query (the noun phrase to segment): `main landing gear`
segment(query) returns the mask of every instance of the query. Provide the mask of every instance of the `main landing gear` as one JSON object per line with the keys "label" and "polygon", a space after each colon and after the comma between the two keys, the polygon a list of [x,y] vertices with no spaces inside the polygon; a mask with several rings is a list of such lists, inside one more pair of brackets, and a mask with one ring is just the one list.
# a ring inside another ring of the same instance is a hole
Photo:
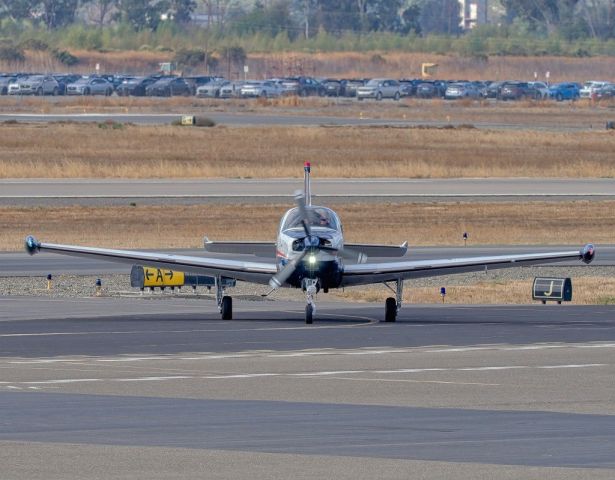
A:
{"label": "main landing gear", "polygon": [[316,309],[313,296],[317,293],[319,289],[318,284],[318,279],[304,278],[302,288],[304,291],[306,296],[306,300],[307,304],[305,310],[305,324],[313,324],[313,316],[315,313]]}
{"label": "main landing gear", "polygon": [[396,298],[388,297],[385,302],[385,322],[395,322],[398,312],[401,308],[402,304],[403,288],[403,281],[404,280],[400,279],[395,282],[396,284],[396,289],[394,290],[388,283],[384,283],[384,285],[396,294]]}
{"label": "main landing gear", "polygon": [[222,284],[220,275],[215,277],[216,299],[218,308],[221,314],[222,320],[232,320],[232,297],[225,295],[225,290]]}

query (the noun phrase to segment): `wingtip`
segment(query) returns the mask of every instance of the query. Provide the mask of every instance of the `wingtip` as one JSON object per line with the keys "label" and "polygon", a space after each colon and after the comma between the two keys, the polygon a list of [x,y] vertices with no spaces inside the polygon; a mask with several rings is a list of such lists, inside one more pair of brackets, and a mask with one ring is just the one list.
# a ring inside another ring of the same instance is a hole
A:
{"label": "wingtip", "polygon": [[588,243],[581,249],[580,253],[581,259],[584,263],[588,264],[592,262],[594,260],[595,254],[595,248],[593,244],[589,243]]}
{"label": "wingtip", "polygon": [[25,242],[25,248],[26,252],[30,255],[33,255],[39,252],[41,244],[40,243],[34,236],[30,235],[26,237]]}

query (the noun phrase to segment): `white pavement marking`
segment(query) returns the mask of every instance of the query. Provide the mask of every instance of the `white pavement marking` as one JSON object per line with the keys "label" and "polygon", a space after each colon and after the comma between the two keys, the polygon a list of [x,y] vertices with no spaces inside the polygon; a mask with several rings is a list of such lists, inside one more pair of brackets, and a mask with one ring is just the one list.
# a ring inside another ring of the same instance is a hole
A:
{"label": "white pavement marking", "polygon": [[[525,369],[527,370],[597,368],[613,366],[609,364],[595,363],[593,364],[547,365],[531,366],[508,366],[484,367],[436,368],[400,369],[382,370],[346,370],[307,372],[262,373],[195,376],[180,375],[174,376],[154,376],[119,378],[83,378],[4,382],[13,385],[52,385],[101,382],[133,382],[191,380],[197,379],[212,380],[249,379],[266,377],[289,378],[333,378],[344,379],[344,377],[335,377],[339,375],[374,374],[406,374],[444,372],[493,371]],[[490,385],[498,385],[496,384],[475,382],[470,383],[454,381],[421,380],[421,382],[428,383],[457,384]],[[364,379],[378,382],[381,379]],[[5,388],[19,388],[9,386]],[[393,381],[402,381],[397,378]],[[418,382],[414,380],[405,381]],[[390,378],[385,381],[392,381]]]}
{"label": "white pavement marking", "polygon": [[485,386],[500,386],[503,384],[493,383],[471,382],[438,381],[434,380],[423,380],[401,379],[368,378],[335,377],[329,377],[329,379],[354,381],[375,382],[402,383],[421,383],[444,384],[462,385]]}
{"label": "white pavement marking", "polygon": [[533,351],[563,349],[615,349],[615,343],[562,343],[550,344],[515,345],[494,344],[463,347],[446,347],[439,345],[424,347],[398,348],[383,347],[354,350],[325,349],[292,351],[288,352],[252,351],[237,353],[206,354],[183,356],[168,355],[152,356],[133,356],[106,358],[92,357],[78,357],[23,359],[19,360],[9,359],[3,359],[9,364],[45,364],[79,362],[96,362],[113,363],[151,361],[200,361],[245,358],[275,358],[329,356],[385,355],[396,354],[441,354],[467,352],[492,351],[504,351],[508,352],[521,351]]}
{"label": "white pavement marking", "polygon": [[[224,329],[224,332],[269,331],[294,330],[334,329],[349,328],[371,325],[379,322],[379,320],[369,317],[351,315],[325,314],[321,314],[321,316],[344,317],[357,320],[365,320],[359,323],[340,325],[307,326],[303,327],[267,327],[247,329]],[[29,337],[74,336],[105,335],[141,335],[145,331],[134,331],[91,331],[69,332],[49,332],[27,333],[16,333],[0,334],[0,338],[7,337]],[[189,330],[146,330],[150,334],[170,334],[199,333],[220,332],[222,329],[191,329]],[[299,312],[298,311],[287,312],[295,314]]]}

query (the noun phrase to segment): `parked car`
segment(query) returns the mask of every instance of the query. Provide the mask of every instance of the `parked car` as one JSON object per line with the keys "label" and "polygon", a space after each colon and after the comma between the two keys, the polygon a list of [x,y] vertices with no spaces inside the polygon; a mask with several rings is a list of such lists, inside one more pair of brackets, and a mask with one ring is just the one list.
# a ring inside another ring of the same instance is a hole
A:
{"label": "parked car", "polygon": [[227,80],[223,79],[217,79],[206,84],[198,87],[196,91],[196,96],[200,98],[219,98],[221,93],[221,89],[231,83]]}
{"label": "parked car", "polygon": [[146,96],[161,96],[166,97],[183,95],[184,96],[188,96],[192,95],[192,88],[186,81],[186,80],[180,77],[163,77],[146,87]]}
{"label": "parked car", "polygon": [[113,86],[110,82],[103,78],[93,76],[95,77],[82,77],[73,83],[68,84],[66,88],[66,95],[101,95],[110,96],[113,92]]}
{"label": "parked car", "polygon": [[534,98],[541,100],[547,99],[549,96],[549,89],[548,85],[544,82],[538,81],[528,82],[530,86],[535,92]]}
{"label": "parked car", "polygon": [[241,88],[245,82],[242,81],[237,81],[233,82],[229,82],[220,88],[220,98],[234,98],[240,96]]}
{"label": "parked car", "polygon": [[400,90],[402,97],[416,96],[418,83],[422,83],[418,80],[407,79],[403,79],[399,81],[400,85]]}
{"label": "parked car", "polygon": [[58,95],[60,90],[59,85],[53,76],[36,74],[37,75],[30,75],[24,78],[17,80],[18,88],[12,90],[11,94],[28,95]]}
{"label": "parked car", "polygon": [[270,97],[276,97],[281,95],[283,90],[281,86],[273,81],[251,81],[244,83],[240,90],[241,97],[259,97],[263,98]]}
{"label": "parked car", "polygon": [[500,99],[500,91],[502,87],[506,82],[500,81],[495,81],[497,82],[492,82],[484,89],[483,94],[483,98],[493,98]]}
{"label": "parked car", "polygon": [[368,81],[364,86],[357,88],[357,99],[360,101],[367,98],[373,98],[377,100],[381,100],[384,98],[391,98],[397,101],[401,98],[400,84],[396,80],[384,78],[374,79]]}
{"label": "parked car", "polygon": [[448,86],[445,92],[444,98],[451,100],[456,99],[467,98],[476,99],[481,97],[481,93],[475,84],[468,82],[462,83],[453,83]]}
{"label": "parked car", "polygon": [[513,81],[509,81],[504,83],[501,87],[500,91],[499,98],[503,100],[515,100],[532,98],[533,99],[538,98],[540,94],[537,94],[537,91],[527,82]]}
{"label": "parked car", "polygon": [[597,100],[607,99],[615,97],[615,84],[611,83],[608,83],[600,88],[599,88],[594,91],[594,95]]}
{"label": "parked car", "polygon": [[440,81],[423,81],[417,85],[416,94],[417,97],[426,99],[433,98],[438,98],[443,97],[447,87],[447,83]]}
{"label": "parked car", "polygon": [[310,77],[301,76],[297,77],[290,77],[283,79],[282,85],[284,90],[283,95],[297,95],[302,97],[315,95],[324,96],[326,92],[324,86],[320,82]]}
{"label": "parked car", "polygon": [[335,79],[326,79],[321,82],[324,88],[326,96],[333,96],[337,97],[341,95],[343,90],[342,81]]}
{"label": "parked car", "polygon": [[158,80],[161,77],[156,77],[148,76],[150,77],[141,76],[139,77],[134,77],[125,79],[121,84],[116,87],[116,92],[118,96],[145,96],[146,90],[147,87]]}
{"label": "parked car", "polygon": [[342,89],[340,95],[346,97],[356,97],[357,89],[365,84],[365,81],[360,79],[344,79],[340,81]]}
{"label": "parked car", "polygon": [[0,76],[0,95],[8,95],[9,93],[9,84],[18,82],[17,81],[17,76],[15,75],[4,75]]}
{"label": "parked car", "polygon": [[59,95],[66,95],[66,88],[68,84],[76,82],[82,76],[75,74],[58,74],[53,76],[58,83],[59,87]]}
{"label": "parked car", "polygon": [[216,77],[210,76],[193,76],[189,77],[183,77],[184,79],[192,89],[192,94],[195,95],[198,88],[202,86],[207,84],[216,79]]}
{"label": "parked car", "polygon": [[596,90],[602,88],[610,82],[602,81],[586,81],[583,85],[579,92],[580,98],[591,98]]}
{"label": "parked car", "polygon": [[549,97],[558,100],[556,101],[571,100],[575,100],[579,98],[580,94],[580,88],[578,84],[569,82],[564,82],[553,85],[549,87]]}

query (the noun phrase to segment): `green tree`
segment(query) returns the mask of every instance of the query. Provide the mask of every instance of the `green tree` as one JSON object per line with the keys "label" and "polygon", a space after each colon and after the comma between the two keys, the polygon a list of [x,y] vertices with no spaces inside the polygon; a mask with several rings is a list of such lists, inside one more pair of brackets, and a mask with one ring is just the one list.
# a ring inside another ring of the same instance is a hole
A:
{"label": "green tree", "polygon": [[41,10],[42,14],[41,17],[42,21],[49,29],[61,27],[74,23],[76,11],[79,5],[79,0],[44,0],[36,6]]}
{"label": "green tree", "polygon": [[434,34],[457,35],[461,32],[460,24],[461,20],[460,3],[456,0],[427,0],[421,5],[420,26],[423,34]]}
{"label": "green tree", "polygon": [[189,23],[191,19],[191,15],[194,11],[197,5],[194,0],[170,0],[169,8],[172,14],[173,20],[175,23],[185,24]]}
{"label": "green tree", "polygon": [[31,18],[31,14],[38,2],[37,0],[0,0],[0,12],[2,16],[11,18],[17,21]]}
{"label": "green tree", "polygon": [[535,30],[545,29],[548,33],[554,33],[560,25],[566,23],[570,24],[574,23],[575,8],[579,0],[502,0],[502,4],[506,9],[509,18],[513,18],[517,17],[529,21]]}
{"label": "green tree", "polygon": [[149,29],[156,30],[161,21],[161,15],[169,10],[169,3],[165,0],[118,0],[117,9],[118,7],[118,19],[123,22],[131,26],[137,30]]}

